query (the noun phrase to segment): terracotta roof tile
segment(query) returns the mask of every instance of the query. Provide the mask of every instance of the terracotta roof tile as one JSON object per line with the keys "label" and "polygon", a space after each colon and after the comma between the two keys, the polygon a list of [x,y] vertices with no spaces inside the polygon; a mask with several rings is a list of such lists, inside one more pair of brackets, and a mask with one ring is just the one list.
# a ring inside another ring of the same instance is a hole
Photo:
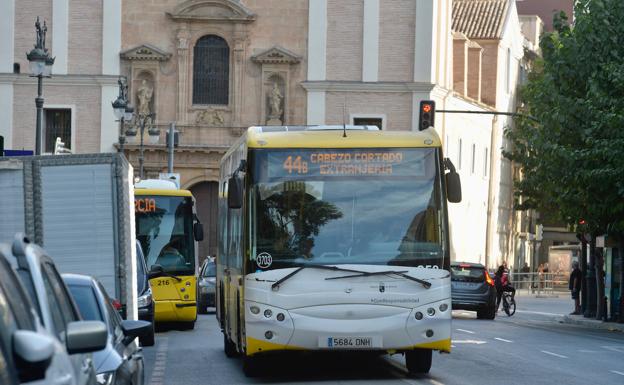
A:
{"label": "terracotta roof tile", "polygon": [[463,33],[471,39],[500,39],[504,23],[509,7],[509,0],[453,0],[452,29],[454,31]]}

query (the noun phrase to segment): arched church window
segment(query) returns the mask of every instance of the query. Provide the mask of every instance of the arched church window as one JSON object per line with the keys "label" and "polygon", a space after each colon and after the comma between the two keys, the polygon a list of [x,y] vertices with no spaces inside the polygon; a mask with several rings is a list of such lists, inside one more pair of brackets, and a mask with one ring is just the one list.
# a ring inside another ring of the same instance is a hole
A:
{"label": "arched church window", "polygon": [[194,48],[193,77],[193,104],[214,105],[227,105],[229,98],[229,54],[230,50],[228,44],[223,38],[213,35],[207,35],[200,38],[197,42]]}

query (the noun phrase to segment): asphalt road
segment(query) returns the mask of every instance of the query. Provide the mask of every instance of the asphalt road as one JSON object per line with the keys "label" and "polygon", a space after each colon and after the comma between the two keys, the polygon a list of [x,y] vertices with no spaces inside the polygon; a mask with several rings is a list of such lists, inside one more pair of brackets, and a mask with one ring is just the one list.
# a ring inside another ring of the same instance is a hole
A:
{"label": "asphalt road", "polygon": [[493,321],[477,320],[474,313],[454,311],[452,354],[434,354],[431,373],[417,378],[408,377],[401,355],[375,357],[340,355],[286,355],[274,358],[267,366],[268,377],[248,379],[243,375],[241,359],[226,359],[222,347],[222,335],[213,314],[200,316],[194,331],[170,330],[158,333],[155,347],[145,348],[147,385],[242,384],[260,383],[293,384],[489,384],[495,385],[508,384],[624,384],[624,333],[582,328],[577,326],[558,324],[530,312],[521,312],[512,317],[501,316]]}

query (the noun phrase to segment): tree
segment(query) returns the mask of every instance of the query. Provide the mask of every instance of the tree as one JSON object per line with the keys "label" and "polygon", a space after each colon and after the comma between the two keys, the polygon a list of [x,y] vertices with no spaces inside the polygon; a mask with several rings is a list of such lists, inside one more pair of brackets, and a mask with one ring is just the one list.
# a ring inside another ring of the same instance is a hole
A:
{"label": "tree", "polygon": [[[594,241],[597,235],[608,234],[620,241],[619,254],[623,259],[624,243],[624,25],[624,2],[620,0],[579,0],[575,7],[575,24],[571,27],[564,13],[555,18],[555,32],[543,35],[540,42],[543,57],[536,65],[521,93],[524,113],[536,119],[518,118],[515,126],[506,133],[514,145],[513,150],[505,155],[520,166],[524,177],[516,183],[517,208],[522,209],[534,208],[540,211],[553,213],[571,226],[577,226],[581,217],[586,222],[582,231],[591,234]],[[603,314],[604,286],[598,286],[598,318]],[[598,282],[603,282],[602,267],[599,263],[596,273]]]}

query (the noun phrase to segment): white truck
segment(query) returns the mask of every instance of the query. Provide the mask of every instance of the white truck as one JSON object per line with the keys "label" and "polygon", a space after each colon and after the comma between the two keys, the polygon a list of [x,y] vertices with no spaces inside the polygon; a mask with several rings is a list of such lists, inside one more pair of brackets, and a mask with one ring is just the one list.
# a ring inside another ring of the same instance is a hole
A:
{"label": "white truck", "polygon": [[15,157],[0,157],[0,241],[10,242],[15,233],[22,232],[39,245],[51,256],[60,272],[92,275],[100,280],[111,297],[119,299],[128,319],[137,319],[137,293],[134,206],[134,196],[132,182],[133,169],[121,154],[81,154],[70,155]]}

